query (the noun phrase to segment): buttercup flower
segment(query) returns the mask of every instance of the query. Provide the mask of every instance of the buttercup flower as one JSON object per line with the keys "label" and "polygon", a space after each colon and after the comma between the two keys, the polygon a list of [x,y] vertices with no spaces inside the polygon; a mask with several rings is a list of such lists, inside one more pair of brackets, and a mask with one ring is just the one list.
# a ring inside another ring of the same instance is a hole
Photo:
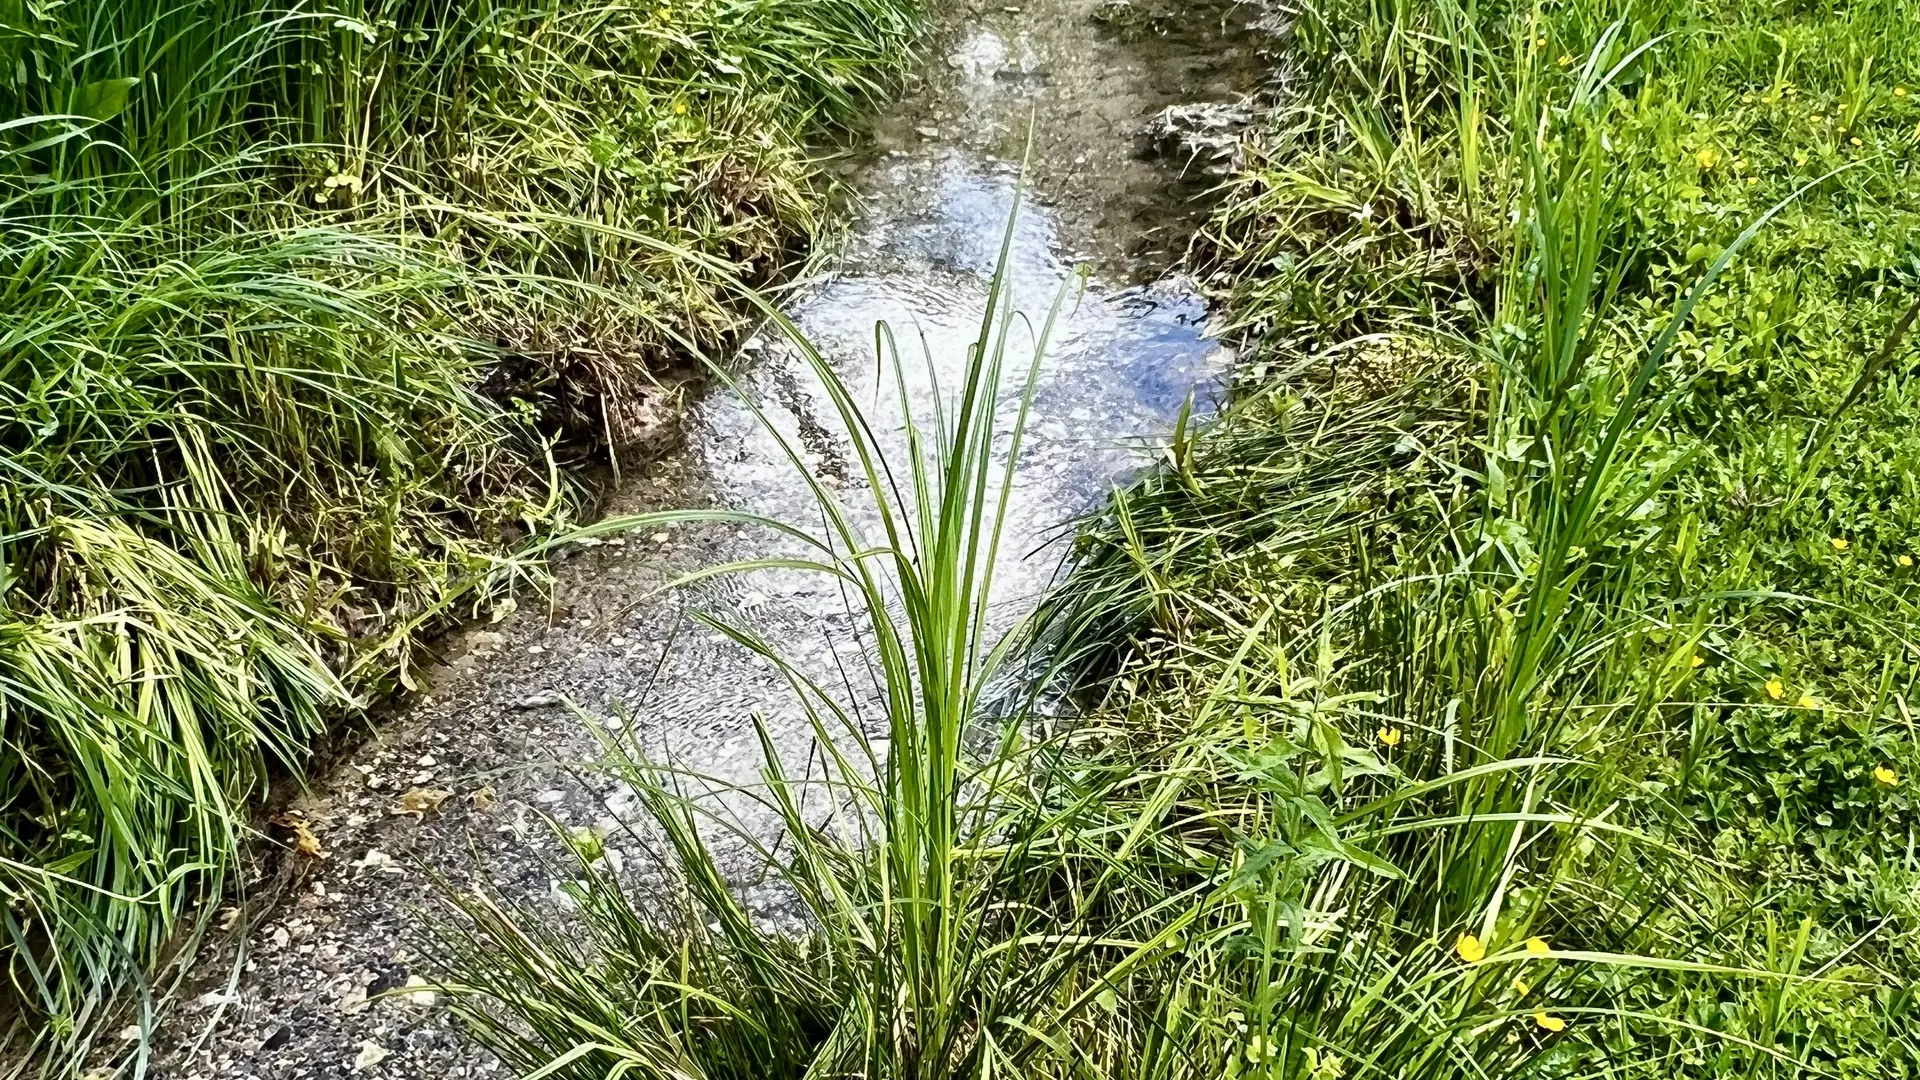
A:
{"label": "buttercup flower", "polygon": [[1383,726],[1376,733],[1377,737],[1382,744],[1391,747],[1400,745],[1403,739],[1403,731],[1397,727]]}
{"label": "buttercup flower", "polygon": [[1847,539],[1839,537],[1832,537],[1829,542],[1833,549],[1837,552],[1844,552],[1849,549],[1851,543]]}
{"label": "buttercup flower", "polygon": [[1897,565],[1902,568],[1912,568],[1914,561],[1910,555],[1904,553],[1897,556],[1895,560]]}
{"label": "buttercup flower", "polygon": [[1799,708],[1810,709],[1817,708],[1819,703],[1810,693],[1803,692],[1797,703]]}
{"label": "buttercup flower", "polygon": [[1781,699],[1785,693],[1785,688],[1783,682],[1777,678],[1769,680],[1765,685],[1765,690],[1769,697],[1776,700]]}
{"label": "buttercup flower", "polygon": [[1559,1032],[1564,1030],[1567,1025],[1564,1019],[1551,1015],[1543,1009],[1534,1011],[1532,1018],[1539,1027],[1550,1032]]}
{"label": "buttercup flower", "polygon": [[1527,939],[1525,943],[1525,949],[1528,954],[1535,957],[1544,957],[1551,954],[1551,945],[1542,937],[1534,936]]}
{"label": "buttercup flower", "polygon": [[1462,960],[1468,963],[1474,963],[1483,959],[1486,954],[1486,947],[1474,934],[1461,934],[1456,941],[1455,950]]}
{"label": "buttercup flower", "polygon": [[1897,786],[1899,782],[1899,777],[1895,769],[1888,765],[1883,764],[1873,769],[1873,775],[1876,781],[1887,786]]}

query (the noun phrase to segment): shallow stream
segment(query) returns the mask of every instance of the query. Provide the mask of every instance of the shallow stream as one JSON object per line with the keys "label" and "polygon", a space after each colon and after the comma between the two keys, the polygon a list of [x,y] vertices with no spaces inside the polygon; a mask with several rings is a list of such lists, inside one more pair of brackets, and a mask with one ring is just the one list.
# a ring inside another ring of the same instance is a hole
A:
{"label": "shallow stream", "polygon": [[[830,276],[796,292],[788,313],[881,420],[897,421],[900,405],[876,384],[875,323],[886,322],[900,342],[914,408],[924,419],[933,384],[956,386],[984,312],[994,261],[1024,173],[1028,192],[1015,226],[1009,269],[1012,302],[1037,325],[1066,283],[1070,300],[1041,364],[995,592],[1004,614],[1029,606],[1061,567],[1063,528],[1148,460],[1190,396],[1203,411],[1232,357],[1204,332],[1205,305],[1190,286],[1162,274],[1177,259],[1200,216],[1204,158],[1143,154],[1142,129],[1168,105],[1236,101],[1251,88],[1254,40],[1228,25],[1245,17],[1222,4],[1096,0],[948,4],[917,85],[881,118],[869,147],[843,164],[852,219]],[[741,617],[806,672],[831,680],[850,647],[853,618],[831,583],[790,572],[763,572],[690,594],[646,599],[659,584],[690,568],[778,553],[760,530],[693,525],[631,535],[579,554],[560,566],[550,607],[528,600],[495,623],[449,635],[429,685],[297,805],[329,853],[246,937],[249,955],[236,983],[206,985],[173,1025],[174,1045],[158,1075],[174,1077],[488,1076],[497,1067],[464,1045],[439,1010],[415,997],[378,999],[419,967],[419,911],[431,905],[428,870],[523,896],[547,895],[553,883],[529,850],[541,811],[581,826],[621,813],[620,795],[559,774],[551,764],[593,751],[566,701],[696,770],[749,781],[761,764],[752,721],[763,716],[781,751],[804,758],[811,738],[783,680],[767,663],[686,617],[697,607]],[[755,406],[858,505],[830,408],[807,366],[784,340],[761,334],[735,363],[740,390],[715,390],[689,406],[679,447],[626,477],[609,513],[719,505],[806,524],[819,515]],[[406,814],[401,796],[419,790],[450,793],[432,813]]]}

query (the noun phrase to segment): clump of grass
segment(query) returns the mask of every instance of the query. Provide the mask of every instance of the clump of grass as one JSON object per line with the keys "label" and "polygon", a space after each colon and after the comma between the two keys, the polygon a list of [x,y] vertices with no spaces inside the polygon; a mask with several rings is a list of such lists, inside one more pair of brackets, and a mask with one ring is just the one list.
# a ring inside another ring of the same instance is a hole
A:
{"label": "clump of grass", "polygon": [[[941,1077],[1012,1067],[1048,1049],[1044,1031],[1025,1026],[1036,1002],[1052,999],[1082,948],[1052,949],[1046,882],[1032,876],[1051,862],[1016,838],[1011,848],[981,845],[1024,816],[992,793],[1022,780],[1008,768],[1026,754],[1009,728],[997,753],[969,751],[996,732],[988,700],[1006,650],[984,634],[1007,497],[1032,385],[1033,366],[1011,400],[1001,392],[1013,315],[1004,294],[1009,228],[985,316],[960,385],[946,389],[929,428],[914,421],[899,356],[884,356],[903,402],[904,452],[891,455],[838,372],[772,309],[831,399],[872,506],[852,511],[803,466],[803,452],[767,423],[819,503],[826,535],[817,539],[785,523],[722,510],[607,520],[590,531],[646,528],[670,520],[729,520],[768,527],[801,543],[808,555],[776,563],[829,575],[846,588],[874,674],[872,690],[886,721],[883,745],[867,736],[856,703],[839,698],[746,628],[716,621],[714,626],[781,668],[808,717],[828,765],[824,776],[791,777],[763,730],[764,787],[751,796],[774,813],[791,848],[776,863],[807,928],[793,938],[760,926],[733,893],[716,860],[714,832],[731,832],[764,860],[777,857],[747,829],[682,787],[690,779],[618,747],[609,766],[640,795],[673,877],[658,896],[637,897],[591,853],[573,871],[586,939],[552,926],[537,909],[510,910],[483,895],[454,898],[466,918],[445,930],[456,1013],[513,1067],[546,1075],[636,1075],[785,1076],[840,1074]],[[699,571],[693,579],[766,566],[758,562]],[[830,823],[809,806],[835,805]]]}
{"label": "clump of grass", "polygon": [[0,289],[9,317],[0,339],[0,890],[10,987],[56,1042],[107,988],[137,980],[169,940],[182,907],[218,888],[269,770],[297,768],[312,737],[374,696],[405,682],[411,637],[509,571],[505,552],[581,512],[588,499],[555,465],[632,441],[647,426],[662,370],[738,332],[744,314],[726,291],[742,280],[768,284],[803,250],[818,200],[806,142],[853,115],[905,61],[920,10],[904,0],[564,4],[548,2],[192,0],[174,4],[0,5]]}

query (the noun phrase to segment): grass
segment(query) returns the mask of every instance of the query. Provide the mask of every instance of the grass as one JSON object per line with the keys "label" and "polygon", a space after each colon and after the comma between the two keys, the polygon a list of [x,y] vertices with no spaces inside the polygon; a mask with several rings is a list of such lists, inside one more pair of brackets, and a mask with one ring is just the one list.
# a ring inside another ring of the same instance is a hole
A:
{"label": "grass", "polygon": [[[1664,929],[1659,955],[1718,955],[1717,964],[1846,976],[1768,993],[1659,977],[1605,988],[1604,1003],[1696,1025],[1719,1045],[1616,1023],[1569,1028],[1554,1068],[1595,1069],[1628,1053],[1705,1072],[1913,1075],[1920,1067],[1908,1028],[1916,957],[1900,929],[1915,918],[1912,676],[1904,497],[1915,216],[1895,193],[1911,179],[1916,51],[1905,23],[1874,4],[1837,9],[1741,3],[1707,5],[1314,5],[1296,26],[1299,93],[1275,113],[1209,236],[1210,254],[1235,282],[1225,311],[1255,345],[1235,412],[1087,538],[1086,604],[1069,610],[1092,676],[1151,683],[1166,664],[1200,666],[1257,614],[1322,637],[1361,692],[1380,695],[1381,726],[1348,737],[1446,751],[1454,767],[1526,753],[1574,757],[1606,768],[1592,808],[1685,854],[1614,888],[1656,927],[1690,911],[1741,934],[1722,943]],[[1483,817],[1553,790],[1489,783],[1469,810]],[[1660,910],[1708,880],[1708,898]]]}
{"label": "grass", "polygon": [[[633,883],[586,850],[570,868],[585,917],[563,929],[546,910],[466,895],[449,932],[450,986],[470,1027],[525,1075],[885,1075],[1115,1077],[1915,1076],[1916,896],[1909,507],[1913,182],[1920,48],[1896,6],[1570,2],[1550,7],[1326,1],[1298,13],[1292,85],[1210,233],[1208,256],[1235,283],[1224,310],[1250,347],[1234,406],[1086,526],[1076,575],[1028,628],[1080,708],[971,717],[981,736],[953,743],[944,672],[975,671],[978,612],[884,602],[946,572],[951,505],[972,537],[996,528],[988,501],[951,499],[953,478],[906,469],[921,542],[833,543],[826,571],[863,581],[869,549],[896,585],[852,590],[876,643],[893,752],[800,779],[771,766],[760,788],[788,832],[764,857],[804,913],[793,930],[757,925],[714,868],[712,809],[671,766],[616,753],[610,766],[650,799],[632,842],[665,837],[664,878]],[[823,826],[798,793],[858,807]],[[831,694],[800,681],[795,692],[832,721]],[[945,416],[948,445],[974,443],[962,411]],[[838,723],[820,723],[822,748],[849,744]]]}
{"label": "grass", "polygon": [[0,375],[0,875],[7,971],[18,1003],[57,1042],[101,1018],[101,988],[135,984],[173,941],[181,912],[220,889],[270,772],[297,769],[314,737],[364,704],[406,683],[411,641],[512,571],[508,551],[582,512],[588,499],[564,467],[629,447],[660,407],[656,376],[737,334],[746,316],[730,290],[776,281],[818,223],[808,140],[852,119],[906,61],[920,11],[894,0],[685,0],[640,4],[399,0],[319,6],[277,0],[189,0],[95,5],[0,4]]}

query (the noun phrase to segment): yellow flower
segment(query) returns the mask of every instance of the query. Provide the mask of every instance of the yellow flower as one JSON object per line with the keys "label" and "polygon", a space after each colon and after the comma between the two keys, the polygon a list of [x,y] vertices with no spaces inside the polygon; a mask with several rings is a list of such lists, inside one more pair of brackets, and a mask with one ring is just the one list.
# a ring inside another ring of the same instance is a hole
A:
{"label": "yellow flower", "polygon": [[1516,976],[1512,982],[1512,988],[1519,996],[1524,996],[1530,992],[1531,988],[1530,984],[1522,977]]}
{"label": "yellow flower", "polygon": [[1475,963],[1483,959],[1486,954],[1486,946],[1473,934],[1460,934],[1456,942],[1455,950],[1462,960],[1468,963]]}
{"label": "yellow flower", "polygon": [[1799,708],[1810,709],[1817,708],[1819,703],[1810,693],[1803,692],[1797,703]]}
{"label": "yellow flower", "polygon": [[683,101],[676,101],[673,106],[673,112],[677,115],[685,115],[688,111],[688,105]]}
{"label": "yellow flower", "polygon": [[1705,665],[1707,661],[1705,657],[1696,653],[1691,659],[1691,667],[1698,668]]}
{"label": "yellow flower", "polygon": [[1701,169],[1710,170],[1718,164],[1721,156],[1718,150],[1710,146],[1706,146],[1697,150],[1694,156],[1697,164]]}
{"label": "yellow flower", "polygon": [[1856,136],[1849,139],[1850,144],[1856,147],[1863,146],[1863,140]]}
{"label": "yellow flower", "polygon": [[1874,767],[1873,774],[1876,781],[1887,786],[1898,786],[1900,779],[1895,769],[1887,765],[1882,765]]}
{"label": "yellow flower", "polygon": [[1532,1018],[1539,1027],[1550,1032],[1559,1032],[1564,1030],[1567,1025],[1564,1019],[1551,1015],[1543,1009],[1534,1011]]}
{"label": "yellow flower", "polygon": [[1525,943],[1525,949],[1528,954],[1535,957],[1545,957],[1551,954],[1551,945],[1542,937],[1534,936],[1527,939]]}
{"label": "yellow flower", "polygon": [[1765,685],[1766,692],[1770,698],[1777,700],[1783,697],[1785,693],[1785,688],[1783,682],[1777,678],[1769,680]]}
{"label": "yellow flower", "polygon": [[1829,542],[1833,549],[1837,552],[1844,552],[1848,550],[1851,542],[1844,538],[1838,537],[1832,537]]}
{"label": "yellow flower", "polygon": [[1567,54],[1562,54],[1559,58],[1557,62],[1560,67],[1569,67],[1573,62],[1573,58]]}
{"label": "yellow flower", "polygon": [[1403,739],[1403,731],[1397,727],[1381,726],[1376,733],[1377,737],[1382,744],[1391,747],[1399,746]]}
{"label": "yellow flower", "polygon": [[1910,555],[1904,553],[1897,556],[1895,561],[1898,566],[1902,568],[1912,568],[1914,561]]}
{"label": "yellow flower", "polygon": [[1821,123],[1825,119],[1824,114],[1815,113],[1810,117],[1810,121],[1814,123]]}
{"label": "yellow flower", "polygon": [[1896,97],[1903,97],[1907,96],[1908,92],[1905,87],[1897,87],[1894,88],[1893,92]]}
{"label": "yellow flower", "polygon": [[1535,38],[1534,47],[1537,48],[1544,48],[1547,43],[1547,38],[1543,36]]}

